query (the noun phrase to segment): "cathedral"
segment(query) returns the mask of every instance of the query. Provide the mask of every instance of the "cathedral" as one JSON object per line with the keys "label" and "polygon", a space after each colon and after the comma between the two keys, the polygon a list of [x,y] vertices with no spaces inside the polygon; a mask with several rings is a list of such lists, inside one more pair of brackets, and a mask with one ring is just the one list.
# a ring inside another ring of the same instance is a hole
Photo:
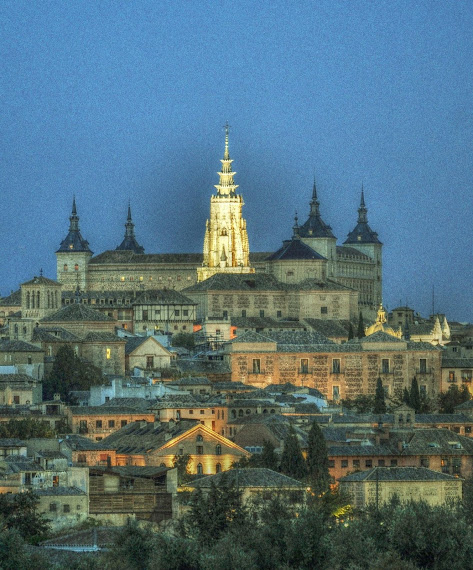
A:
{"label": "cathedral", "polygon": [[[382,300],[382,244],[368,223],[367,209],[362,187],[357,222],[342,245],[337,245],[337,239],[329,225],[322,219],[315,181],[313,186],[307,219],[301,224],[295,219],[292,235],[277,252],[250,252],[246,223],[243,214],[243,199],[235,182],[229,148],[229,133],[226,125],[224,152],[216,192],[211,196],[209,216],[203,234],[203,253],[182,253],[178,254],[146,253],[137,240],[129,204],[123,241],[116,248],[94,256],[87,241],[81,234],[75,198],[73,202],[68,232],[56,253],[57,263],[57,280],[68,297],[81,294],[83,302],[94,293],[99,294],[112,304],[115,298],[126,292],[135,296],[144,291],[168,289],[187,292],[210,280],[222,274],[242,280],[264,274],[272,279],[272,287],[288,291],[305,290],[320,294],[321,303],[316,318],[329,319],[339,318],[354,319],[360,310],[366,319],[373,319]],[[328,310],[323,300],[328,290],[333,293],[333,311]],[[340,312],[335,308],[346,298],[350,300],[350,310]],[[276,309],[272,317],[298,317],[297,312],[285,314]],[[353,307],[354,294],[357,301]]]}

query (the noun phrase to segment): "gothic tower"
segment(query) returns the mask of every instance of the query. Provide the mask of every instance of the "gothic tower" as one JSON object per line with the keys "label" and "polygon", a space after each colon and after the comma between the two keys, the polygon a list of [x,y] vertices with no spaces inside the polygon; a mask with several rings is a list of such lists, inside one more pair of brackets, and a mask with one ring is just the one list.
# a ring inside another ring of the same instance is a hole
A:
{"label": "gothic tower", "polygon": [[382,244],[379,239],[377,233],[372,230],[368,224],[367,210],[365,203],[363,185],[361,191],[360,207],[358,209],[358,221],[356,226],[348,235],[343,245],[349,246],[368,256],[373,261],[371,280],[373,283],[373,289],[370,302],[373,308],[379,306],[382,302]]}
{"label": "gothic tower", "polygon": [[86,290],[87,280],[87,273],[88,263],[93,253],[90,249],[87,241],[81,235],[79,227],[79,219],[74,196],[73,200],[69,231],[65,239],[61,242],[60,247],[56,252],[57,262],[57,281],[62,284],[64,290],[70,290],[74,291],[78,288],[82,291]]}
{"label": "gothic tower", "polygon": [[219,175],[219,184],[215,185],[217,193],[211,196],[210,216],[206,223],[203,251],[203,260],[202,267],[197,269],[197,280],[201,281],[208,278],[216,273],[253,273],[254,269],[250,268],[249,255],[249,244],[245,221],[242,216],[242,208],[244,204],[242,196],[236,193],[238,186],[234,184],[234,177],[236,173],[232,171],[232,160],[229,155],[228,136],[228,123],[225,127],[225,144],[224,157],[221,161],[222,165]]}
{"label": "gothic tower", "polygon": [[320,203],[318,200],[315,180],[314,180],[312,196],[310,203],[310,210],[309,217],[305,223],[299,229],[299,234],[302,241],[322,256],[327,259],[327,277],[334,277],[336,274],[336,264],[337,260],[336,247],[336,238],[332,232],[331,226],[325,223],[322,219],[320,213]]}
{"label": "gothic tower", "polygon": [[125,235],[123,240],[119,246],[117,246],[116,250],[123,250],[132,251],[137,254],[144,254],[144,248],[139,245],[135,237],[134,230],[134,223],[132,222],[131,209],[130,203],[128,206],[128,212],[127,221],[125,225]]}

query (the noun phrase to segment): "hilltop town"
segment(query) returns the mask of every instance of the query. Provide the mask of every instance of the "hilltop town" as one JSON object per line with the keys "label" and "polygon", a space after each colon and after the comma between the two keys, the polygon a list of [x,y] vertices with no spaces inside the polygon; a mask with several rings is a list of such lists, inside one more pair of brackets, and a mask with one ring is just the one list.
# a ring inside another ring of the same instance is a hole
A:
{"label": "hilltop town", "polygon": [[[128,206],[124,238],[115,250],[94,254],[80,230],[79,197],[73,198],[69,221],[58,240],[56,276],[34,275],[0,303],[0,492],[7,497],[2,513],[22,494],[34,493],[35,513],[55,536],[43,545],[64,550],[98,550],[110,543],[110,533],[137,520],[175,536],[179,525],[214,495],[233,497],[229,510],[242,502],[253,507],[256,521],[270,501],[284,501],[288,520],[295,520],[311,501],[336,496],[341,522],[373,508],[388,508],[394,496],[402,504],[412,501],[451,511],[466,495],[466,484],[473,475],[473,401],[471,397],[473,370],[473,326],[451,321],[445,313],[422,316],[407,304],[386,312],[382,300],[382,241],[368,223],[368,211],[363,188],[351,232],[340,246],[332,228],[323,219],[315,181],[308,200],[308,215],[301,224],[297,217],[287,238],[277,252],[250,252],[242,199],[235,181],[227,127],[221,169],[203,235],[203,254],[144,253]],[[205,517],[193,529],[204,542]]]}

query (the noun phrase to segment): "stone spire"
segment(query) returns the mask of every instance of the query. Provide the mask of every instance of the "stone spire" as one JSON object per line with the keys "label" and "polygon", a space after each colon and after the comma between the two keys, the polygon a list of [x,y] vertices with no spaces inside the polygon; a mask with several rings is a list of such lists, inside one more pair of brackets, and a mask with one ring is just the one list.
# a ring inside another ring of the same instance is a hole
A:
{"label": "stone spire", "polygon": [[343,243],[348,244],[364,244],[362,243],[371,244],[380,244],[381,242],[378,238],[378,234],[372,230],[368,224],[367,211],[364,196],[364,189],[362,184],[360,206],[358,209],[358,221],[356,226],[348,235],[347,240]]}
{"label": "stone spire", "polygon": [[320,203],[318,200],[315,179],[314,179],[312,197],[310,204],[310,211],[308,220],[300,227],[300,236],[304,238],[335,238],[332,232],[331,227],[322,220],[320,213]]}
{"label": "stone spire", "polygon": [[70,222],[69,231],[65,239],[61,242],[60,247],[57,251],[60,252],[88,252],[92,253],[87,242],[81,235],[79,227],[79,217],[77,214],[75,195],[73,199],[71,215],[69,218]]}
{"label": "stone spire", "polygon": [[137,254],[144,254],[144,248],[139,245],[135,237],[134,228],[134,224],[132,220],[131,210],[131,206],[129,202],[128,207],[127,221],[125,225],[125,234],[124,238],[122,242],[115,250],[123,250],[132,251]]}
{"label": "stone spire", "polygon": [[221,170],[219,174],[219,184],[215,185],[217,192],[211,196],[210,205],[210,216],[206,223],[203,251],[203,262],[202,267],[198,269],[198,282],[206,279],[217,273],[253,273],[254,269],[250,268],[249,253],[249,246],[246,223],[242,215],[242,208],[244,204],[242,196],[235,191],[239,187],[234,182],[235,173],[232,169],[232,161],[229,151],[229,126],[226,122],[225,129],[225,143],[224,156],[221,160]]}
{"label": "stone spire", "polygon": [[224,157],[221,161],[222,165],[220,173],[218,171],[219,179],[219,184],[214,186],[217,190],[217,196],[231,196],[231,197],[235,196],[238,185],[235,186],[233,176],[237,173],[232,170],[232,164],[233,160],[230,158],[229,149],[229,127],[228,122],[225,125],[225,144]]}

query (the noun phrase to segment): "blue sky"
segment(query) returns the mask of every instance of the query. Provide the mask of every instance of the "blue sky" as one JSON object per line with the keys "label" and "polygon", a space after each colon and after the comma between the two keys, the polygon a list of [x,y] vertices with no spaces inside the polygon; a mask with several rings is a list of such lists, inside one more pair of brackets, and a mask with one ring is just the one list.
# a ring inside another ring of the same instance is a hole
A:
{"label": "blue sky", "polygon": [[360,189],[364,183],[369,221],[384,244],[384,303],[389,309],[406,302],[425,316],[432,310],[432,289],[435,285],[435,310],[445,312],[450,320],[473,321],[472,205],[473,143],[473,4],[469,1],[311,1],[258,3],[247,1],[42,1],[4,0],[0,5],[0,102],[0,206],[3,217],[0,293],[5,295],[43,269],[45,275],[55,278],[55,252],[67,232],[73,193],[76,197],[82,233],[95,253],[115,248],[123,238],[127,204],[131,201],[137,237],[148,253],[201,251],[206,218],[223,151],[225,121],[230,122],[230,150],[244,202],[251,251],[275,251],[291,234],[295,210],[302,223],[307,217],[314,173],[316,178],[322,215],[341,243],[356,223]]}

